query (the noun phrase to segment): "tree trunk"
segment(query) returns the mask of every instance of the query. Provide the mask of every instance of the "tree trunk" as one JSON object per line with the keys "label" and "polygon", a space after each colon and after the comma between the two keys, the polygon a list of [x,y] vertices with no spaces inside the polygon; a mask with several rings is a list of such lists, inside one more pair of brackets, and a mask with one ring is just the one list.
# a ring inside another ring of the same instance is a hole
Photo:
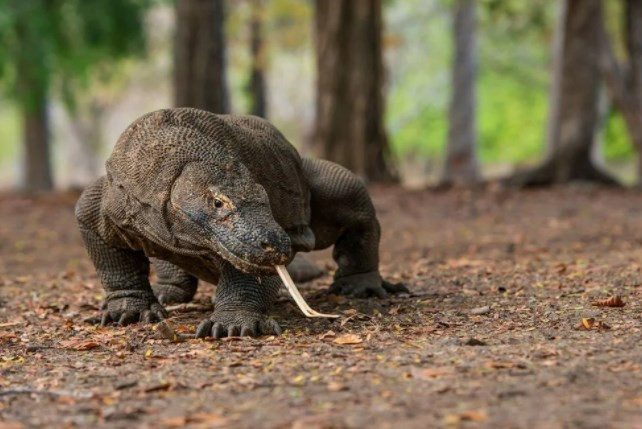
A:
{"label": "tree trunk", "polygon": [[53,185],[49,144],[47,109],[45,98],[43,97],[33,102],[31,106],[26,106],[22,107],[24,150],[24,189],[29,192],[34,192],[49,191],[53,189]]}
{"label": "tree trunk", "polygon": [[252,63],[252,67],[249,85],[249,89],[252,101],[251,114],[262,117],[267,117],[266,83],[265,78],[266,56],[262,31],[262,27],[264,15],[264,7],[263,0],[254,0],[252,4],[252,16],[250,26],[250,46]]}
{"label": "tree trunk", "polygon": [[320,157],[339,163],[368,180],[375,181],[396,181],[396,175],[392,168],[389,146],[383,123],[384,104],[382,91],[383,79],[381,1],[377,0],[316,0],[316,24],[317,80],[316,120],[313,142],[314,149]]}
{"label": "tree trunk", "polygon": [[225,65],[224,0],[177,0],[176,9],[175,68],[174,72],[175,96],[175,105],[181,107],[193,107],[218,113],[225,113],[229,111]]}
{"label": "tree trunk", "polygon": [[599,55],[595,54],[599,46],[600,37],[597,31],[603,18],[601,0],[565,0],[562,16],[563,26],[558,27],[565,33],[556,37],[561,37],[561,67],[556,69],[562,75],[553,77],[553,88],[557,87],[554,83],[559,80],[559,94],[551,93],[554,104],[551,108],[552,112],[557,112],[556,117],[549,118],[549,156],[542,165],[530,171],[518,172],[510,181],[519,186],[545,186],[573,181],[593,181],[609,185],[617,185],[616,181],[592,163],[591,149],[596,140],[596,124],[599,119],[599,87],[600,83],[599,64]]}
{"label": "tree trunk", "polygon": [[642,189],[642,0],[625,0],[625,32],[624,36],[626,51],[626,60],[623,64],[617,60],[612,46],[607,35],[603,19],[600,23],[599,32],[602,49],[602,53],[600,65],[604,74],[608,89],[615,106],[622,114],[634,146],[638,153],[638,187]]}
{"label": "tree trunk", "polygon": [[479,182],[480,174],[476,151],[477,132],[476,127],[476,85],[477,63],[476,28],[475,6],[476,0],[457,0],[453,20],[454,58],[452,68],[452,93],[449,111],[449,126],[447,151],[442,180],[442,186],[456,185],[471,186]]}
{"label": "tree trunk", "polygon": [[15,28],[20,50],[18,60],[17,88],[22,118],[23,136],[23,158],[24,166],[22,186],[26,192],[36,192],[49,191],[53,189],[52,169],[50,151],[47,105],[48,82],[43,76],[44,65],[42,64],[44,53],[37,51],[38,47],[34,40],[38,33],[30,26],[30,22],[26,20],[18,20]]}
{"label": "tree trunk", "polygon": [[551,72],[551,86],[549,96],[549,107],[547,129],[547,157],[552,156],[556,149],[560,127],[561,87],[562,83],[563,69],[565,50],[564,52],[566,18],[568,3],[567,1],[562,1],[558,3],[557,20],[555,27],[551,50],[553,57]]}

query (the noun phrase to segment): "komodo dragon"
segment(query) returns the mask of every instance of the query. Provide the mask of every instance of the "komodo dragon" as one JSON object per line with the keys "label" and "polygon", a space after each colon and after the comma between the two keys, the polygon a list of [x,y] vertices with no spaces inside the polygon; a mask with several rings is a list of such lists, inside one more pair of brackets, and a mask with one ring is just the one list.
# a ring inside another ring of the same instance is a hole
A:
{"label": "komodo dragon", "polygon": [[[404,285],[385,282],[378,272],[380,229],[368,192],[360,179],[343,167],[327,161],[302,158],[278,130],[265,120],[251,116],[220,115],[190,108],[174,108],[149,113],[132,123],[120,137],[106,165],[106,173],[83,192],[77,204],[75,213],[86,248],[95,266],[106,293],[101,324],[116,322],[122,325],[138,322],[153,322],[167,317],[160,301],[188,302],[194,296],[199,278],[217,284],[213,313],[197,327],[196,337],[251,336],[281,334],[281,327],[267,315],[281,285],[274,266],[290,263],[295,254],[334,246],[333,256],[339,266],[329,292],[357,297],[385,297],[389,293],[407,291]],[[150,258],[157,269],[158,285],[149,285]]]}

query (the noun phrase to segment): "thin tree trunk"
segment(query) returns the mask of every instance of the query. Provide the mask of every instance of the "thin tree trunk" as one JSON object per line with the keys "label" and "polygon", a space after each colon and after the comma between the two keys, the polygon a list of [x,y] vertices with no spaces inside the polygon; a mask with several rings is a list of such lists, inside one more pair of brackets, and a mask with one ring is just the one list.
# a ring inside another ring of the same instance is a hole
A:
{"label": "thin tree trunk", "polygon": [[250,93],[252,100],[251,113],[256,116],[267,117],[267,111],[266,88],[265,76],[266,58],[262,26],[264,17],[264,7],[263,0],[254,0],[252,3],[252,16],[250,26],[250,46],[252,62],[252,68],[249,85]]}
{"label": "thin tree trunk", "polygon": [[26,191],[31,192],[49,191],[53,189],[53,185],[49,144],[47,107],[43,96],[30,105],[22,108],[23,123],[24,153],[24,187]]}
{"label": "thin tree trunk", "polygon": [[455,7],[453,23],[453,34],[455,49],[452,71],[452,84],[453,88],[449,112],[449,127],[447,151],[442,180],[442,185],[459,185],[468,186],[477,184],[480,179],[480,171],[476,151],[477,140],[476,117],[476,88],[477,66],[476,25],[476,0],[457,0]]}
{"label": "thin tree trunk", "polygon": [[598,32],[602,46],[601,67],[612,99],[616,108],[621,112],[635,148],[638,153],[638,187],[642,189],[642,0],[625,0],[625,21],[624,36],[626,51],[626,61],[620,63],[615,56],[613,48],[607,35],[603,19],[600,23]]}
{"label": "thin tree trunk", "polygon": [[220,113],[225,113],[229,111],[229,106],[225,65],[224,10],[224,0],[177,0],[176,7],[175,72],[174,70],[175,100],[176,106],[193,107]]}
{"label": "thin tree trunk", "polygon": [[382,91],[383,79],[381,1],[377,0],[316,0],[317,99],[317,112],[313,143],[315,150],[319,156],[338,163],[371,181],[392,181],[397,179],[392,167],[388,142],[383,123],[384,104]]}
{"label": "thin tree trunk", "polygon": [[25,20],[18,20],[16,24],[16,33],[21,51],[19,51],[17,84],[22,118],[23,136],[23,157],[24,166],[22,186],[27,192],[36,192],[49,191],[53,189],[52,169],[50,151],[47,104],[48,83],[40,72],[44,67],[42,63],[44,54],[41,52],[33,51],[39,47],[33,40],[37,35],[35,29],[30,27],[30,22]]}
{"label": "thin tree trunk", "polygon": [[558,70],[562,75],[553,77],[553,82],[560,78],[559,93],[551,95],[556,105],[552,106],[552,111],[557,112],[556,117],[549,120],[549,156],[542,165],[532,170],[518,173],[510,179],[511,183],[521,186],[545,186],[579,180],[586,181],[593,181],[609,185],[617,185],[616,181],[592,163],[591,149],[596,141],[596,123],[599,119],[599,87],[600,83],[599,64],[599,54],[595,54],[599,46],[599,35],[597,31],[603,18],[601,0],[566,0],[561,18],[564,20],[562,40],[562,65]]}
{"label": "thin tree trunk", "polygon": [[559,141],[560,121],[561,93],[564,58],[565,53],[564,49],[566,21],[568,2],[562,1],[558,3],[557,22],[555,26],[555,31],[552,44],[552,54],[553,54],[551,87],[549,97],[549,106],[547,130],[547,157],[552,156],[555,151]]}

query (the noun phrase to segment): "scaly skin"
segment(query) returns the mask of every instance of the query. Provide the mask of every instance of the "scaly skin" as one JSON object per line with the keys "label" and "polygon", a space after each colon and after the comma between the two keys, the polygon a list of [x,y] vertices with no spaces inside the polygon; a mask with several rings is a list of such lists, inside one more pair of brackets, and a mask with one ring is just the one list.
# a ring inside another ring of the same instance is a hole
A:
{"label": "scaly skin", "polygon": [[[335,246],[333,256],[339,266],[329,292],[360,297],[385,297],[389,294],[408,290],[402,285],[392,285],[381,278],[378,269],[379,224],[364,183],[346,169],[326,161],[303,159],[275,128],[265,121],[254,117],[217,115],[194,109],[170,109],[149,114],[134,122],[121,136],[107,164],[107,174],[85,190],[77,205],[76,214],[85,244],[107,294],[102,323],[150,322],[166,317],[160,302],[187,302],[194,296],[199,278],[217,284],[214,313],[199,325],[197,337],[214,336],[279,334],[282,330],[268,315],[281,282],[274,274],[274,265],[289,263],[296,253]],[[150,257],[158,272],[158,283],[152,287],[148,282]]]}
{"label": "scaly skin", "polygon": [[228,264],[223,264],[214,302],[214,311],[210,317],[202,322],[197,329],[196,336],[200,338],[210,336],[217,338],[228,336],[239,336],[278,335],[282,332],[280,326],[267,315],[278,295],[281,280],[276,276],[265,276],[259,277],[243,273]]}
{"label": "scaly skin", "polygon": [[190,302],[196,293],[198,284],[198,278],[188,273],[170,262],[158,259],[154,259],[153,264],[156,270],[158,281],[156,284],[152,285],[152,289],[159,302],[164,305]]}

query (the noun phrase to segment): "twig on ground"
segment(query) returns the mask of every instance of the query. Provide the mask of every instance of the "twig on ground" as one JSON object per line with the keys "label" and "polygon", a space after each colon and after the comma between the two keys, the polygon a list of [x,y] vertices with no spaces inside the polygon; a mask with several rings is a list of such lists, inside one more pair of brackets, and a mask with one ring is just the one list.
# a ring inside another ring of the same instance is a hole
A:
{"label": "twig on ground", "polygon": [[184,304],[179,304],[167,306],[166,309],[168,311],[185,312],[200,311],[212,311],[214,307],[212,304],[206,304],[186,303],[182,303]]}
{"label": "twig on ground", "polygon": [[88,399],[94,396],[94,393],[90,392],[82,391],[54,390],[44,390],[27,387],[16,387],[16,388],[4,390],[0,391],[0,397],[13,395],[26,394],[37,394],[57,396],[66,396],[73,397],[79,399]]}

